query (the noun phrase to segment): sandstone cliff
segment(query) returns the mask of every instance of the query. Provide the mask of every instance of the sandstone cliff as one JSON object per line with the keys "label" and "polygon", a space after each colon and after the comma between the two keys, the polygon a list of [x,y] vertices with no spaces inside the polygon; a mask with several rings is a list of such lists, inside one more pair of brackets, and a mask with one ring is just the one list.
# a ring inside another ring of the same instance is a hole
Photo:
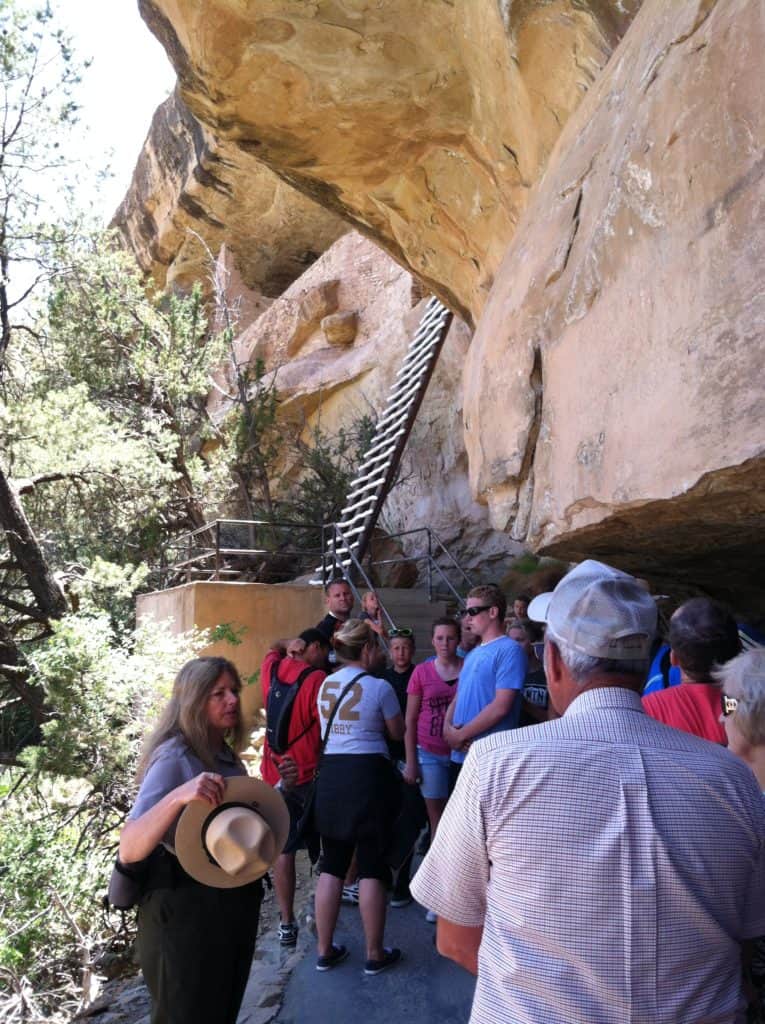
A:
{"label": "sandstone cliff", "polygon": [[728,598],[740,608],[762,606],[761,579],[765,541],[765,432],[763,420],[763,331],[765,300],[762,289],[765,119],[761,73],[765,28],[762,4],[754,0],[724,3],[647,0],[611,63],[566,128],[506,257],[472,345],[465,376],[465,424],[473,488],[492,509],[492,522],[544,551],[571,559],[595,554],[667,583],[690,582]]}
{"label": "sandstone cliff", "polygon": [[268,304],[258,296],[276,297],[349,227],[338,218],[286,184],[259,161],[230,142],[221,141],[194,117],[176,91],[157,110],[138,161],[129,191],[114,218],[113,225],[122,234],[144,270],[151,273],[160,286],[173,285],[183,288],[208,277],[210,260],[225,242],[237,271],[255,303],[251,316]]}
{"label": "sandstone cliff", "polygon": [[[762,608],[757,570],[764,564],[762,357],[765,301],[756,275],[763,256],[763,102],[759,65],[765,34],[760,0],[612,0],[433,0],[373,5],[337,0],[190,3],[186,0],[140,0],[141,11],[177,66],[182,97],[215,136],[355,225],[441,295],[477,330],[464,369],[464,425],[473,495],[490,510],[491,526],[541,550],[569,558],[597,554],[658,580],[695,585],[729,598],[744,612]],[[448,420],[462,403],[458,398],[439,414]]]}
{"label": "sandstone cliff", "polygon": [[337,212],[412,269],[470,323],[479,315],[508,241],[561,128],[605,63],[639,5],[639,0],[418,0],[388,0],[382,5],[345,0],[262,0],[247,4],[216,0],[201,4],[180,0],[139,0],[140,11],[176,66],[182,98],[204,124],[326,207]]}

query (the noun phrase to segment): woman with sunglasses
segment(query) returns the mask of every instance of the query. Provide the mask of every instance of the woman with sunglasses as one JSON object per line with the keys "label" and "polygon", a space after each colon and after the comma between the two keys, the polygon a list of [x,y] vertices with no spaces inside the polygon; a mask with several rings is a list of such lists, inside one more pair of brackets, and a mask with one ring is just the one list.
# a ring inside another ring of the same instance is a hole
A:
{"label": "woman with sunglasses", "polygon": [[[721,702],[722,710],[721,720],[724,726],[730,751],[747,763],[755,776],[765,798],[765,648],[758,647],[740,654],[713,671],[713,676],[722,688]],[[765,1019],[765,936],[755,941],[745,972],[750,999],[747,1021],[751,1024],[761,1024]]]}
{"label": "woman with sunglasses", "polygon": [[359,880],[359,903],[366,942],[365,975],[376,975],[399,962],[402,952],[383,946],[386,911],[386,889],[391,876],[385,858],[400,797],[398,783],[390,760],[387,739],[402,740],[405,726],[396,695],[389,683],[372,675],[384,656],[377,637],[366,622],[350,618],[334,635],[334,650],[342,667],[324,680],[317,699],[323,737],[330,719],[334,715],[319,767],[315,814],[322,845],[322,872],[317,883],[315,899],[318,952],[316,969],[324,973],[341,963],[348,955],[347,947],[333,943],[344,881],[355,850]]}

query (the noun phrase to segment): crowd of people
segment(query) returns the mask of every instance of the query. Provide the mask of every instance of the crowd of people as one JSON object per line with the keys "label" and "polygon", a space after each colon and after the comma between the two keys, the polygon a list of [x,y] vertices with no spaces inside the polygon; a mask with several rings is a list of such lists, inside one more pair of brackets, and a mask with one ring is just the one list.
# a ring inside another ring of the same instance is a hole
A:
{"label": "crowd of people", "polygon": [[[730,1024],[765,1020],[765,648],[742,649],[739,627],[724,607],[704,597],[681,604],[670,619],[666,646],[657,645],[657,604],[642,581],[598,562],[585,560],[544,595],[517,594],[510,606],[501,587],[489,584],[471,588],[459,617],[435,619],[430,638],[433,653],[417,665],[413,629],[386,625],[376,594],[365,595],[357,618],[350,583],[338,578],[325,587],[327,614],[318,624],[272,644],[259,675],[268,719],[260,780],[248,779],[238,755],[243,740],[237,669],[220,658],[195,658],[178,675],[171,704],[144,751],[137,800],[121,837],[120,858],[127,864],[148,860],[150,877],[139,910],[139,952],[154,1006],[152,1022],[235,1021],[254,945],[263,876],[270,868],[280,913],[279,942],[288,949],[298,942],[295,853],[304,848],[318,869],[315,897],[316,971],[330,972],[350,955],[335,933],[342,901],[358,904],[366,945],[364,973],[372,977],[402,963],[402,950],[384,944],[387,909],[406,906],[415,898],[436,928],[437,950],[477,975],[471,1022]],[[216,1006],[208,1012],[203,978],[215,964]],[[416,848],[425,855],[419,870],[412,871]]]}

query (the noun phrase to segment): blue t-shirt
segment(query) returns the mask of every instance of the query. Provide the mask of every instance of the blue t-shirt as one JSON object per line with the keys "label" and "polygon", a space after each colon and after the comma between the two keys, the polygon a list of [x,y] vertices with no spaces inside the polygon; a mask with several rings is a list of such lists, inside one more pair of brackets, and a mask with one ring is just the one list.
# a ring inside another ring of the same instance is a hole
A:
{"label": "blue t-shirt", "polygon": [[[453,723],[457,727],[461,727],[476,717],[496,697],[496,691],[508,689],[522,691],[527,668],[526,654],[517,642],[504,635],[472,649],[460,672]],[[519,696],[514,700],[510,712],[490,729],[474,738],[517,727],[523,702]],[[466,754],[460,751],[452,751],[450,760],[460,763],[464,761]]]}

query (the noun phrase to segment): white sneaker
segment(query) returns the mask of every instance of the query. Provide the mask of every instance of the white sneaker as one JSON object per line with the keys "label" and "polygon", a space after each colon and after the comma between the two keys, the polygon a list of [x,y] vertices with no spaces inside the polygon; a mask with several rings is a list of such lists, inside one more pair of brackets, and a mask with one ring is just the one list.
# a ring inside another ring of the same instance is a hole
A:
{"label": "white sneaker", "polygon": [[427,910],[425,917],[426,922],[434,925],[437,921],[437,917],[436,913],[431,910]]}
{"label": "white sneaker", "polygon": [[358,905],[359,901],[359,889],[358,882],[348,886],[344,886],[342,890],[342,902],[347,904]]}

